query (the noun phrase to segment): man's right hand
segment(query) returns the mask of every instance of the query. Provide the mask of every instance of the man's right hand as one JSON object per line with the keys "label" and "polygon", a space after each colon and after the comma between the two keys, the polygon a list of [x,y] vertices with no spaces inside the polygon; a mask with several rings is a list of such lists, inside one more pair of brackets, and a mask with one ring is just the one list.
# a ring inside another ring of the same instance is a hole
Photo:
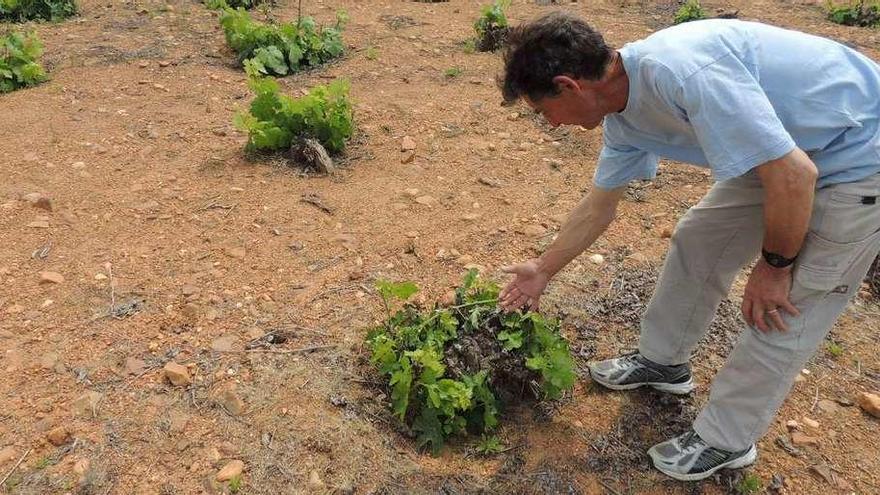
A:
{"label": "man's right hand", "polygon": [[514,279],[506,285],[499,295],[499,304],[504,311],[513,311],[526,308],[533,311],[538,310],[540,298],[549,283],[551,276],[541,270],[538,260],[532,259],[522,263],[510,266],[502,267],[502,271],[515,275]]}

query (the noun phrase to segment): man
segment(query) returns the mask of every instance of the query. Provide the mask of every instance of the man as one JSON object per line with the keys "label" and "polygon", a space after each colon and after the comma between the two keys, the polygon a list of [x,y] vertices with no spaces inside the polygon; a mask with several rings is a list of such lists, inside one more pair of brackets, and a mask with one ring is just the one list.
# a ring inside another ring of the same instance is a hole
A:
{"label": "man", "polygon": [[654,178],[659,156],[710,168],[716,182],[701,202],[685,214],[676,228],[659,282],[642,321],[639,352],[589,365],[593,380],[606,387],[620,391],[645,386],[676,394],[687,394],[694,388],[688,359],[740,269],[757,260],[749,275],[741,309],[747,326],[723,369],[716,376],[708,402],[689,431],[649,449],[655,468],[679,480],[702,480],[722,468],[740,468],[757,459],[756,441],[765,433],[794,380],[858,288],[880,246],[880,68],[867,57],[830,40],[755,23],[732,20],[708,20],[671,27],[615,51],[608,47],[600,34],[570,14],[553,13],[511,31],[501,86],[506,101],[522,99],[554,125],[575,124],[590,128],[603,124],[604,142],[595,174],[593,189],[571,213],[553,244],[538,258],[504,269],[515,276],[499,296],[504,309],[535,308],[550,279],[601,235],[614,218],[617,205],[630,180]]}

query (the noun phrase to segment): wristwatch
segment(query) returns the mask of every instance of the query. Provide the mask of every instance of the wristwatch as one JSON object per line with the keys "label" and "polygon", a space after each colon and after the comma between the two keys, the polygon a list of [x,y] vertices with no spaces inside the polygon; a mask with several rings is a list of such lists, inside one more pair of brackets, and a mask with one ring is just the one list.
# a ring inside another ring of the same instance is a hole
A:
{"label": "wristwatch", "polygon": [[762,255],[765,261],[771,266],[777,268],[784,268],[794,263],[797,257],[787,258],[779,254],[770,252],[762,248]]}

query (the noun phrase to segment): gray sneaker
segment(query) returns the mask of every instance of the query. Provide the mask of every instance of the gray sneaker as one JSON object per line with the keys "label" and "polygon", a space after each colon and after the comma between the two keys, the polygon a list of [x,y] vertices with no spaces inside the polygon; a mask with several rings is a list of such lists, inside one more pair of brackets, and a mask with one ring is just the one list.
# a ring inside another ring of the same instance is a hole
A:
{"label": "gray sneaker", "polygon": [[589,368],[592,379],[605,387],[615,390],[631,390],[646,385],[661,391],[680,395],[690,393],[694,387],[690,367],[688,363],[672,366],[668,366],[657,364],[645,358],[637,352],[613,359],[591,363]]}
{"label": "gray sneaker", "polygon": [[757,450],[754,444],[744,450],[737,452],[729,452],[709,446],[703,441],[695,431],[691,431],[656,445],[647,451],[653,461],[655,468],[667,475],[680,481],[692,481],[701,480],[711,476],[717,471],[724,468],[733,469],[741,468],[753,464],[757,458]]}

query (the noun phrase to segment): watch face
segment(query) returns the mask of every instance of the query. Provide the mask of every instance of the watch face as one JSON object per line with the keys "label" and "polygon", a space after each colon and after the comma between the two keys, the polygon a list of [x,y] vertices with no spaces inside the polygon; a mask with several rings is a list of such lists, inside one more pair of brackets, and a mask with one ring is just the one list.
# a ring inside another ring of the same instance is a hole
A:
{"label": "watch face", "polygon": [[773,253],[762,250],[763,257],[768,264],[774,267],[778,268],[782,268],[786,267],[790,265],[794,262],[796,258],[787,258],[783,256],[776,253]]}

